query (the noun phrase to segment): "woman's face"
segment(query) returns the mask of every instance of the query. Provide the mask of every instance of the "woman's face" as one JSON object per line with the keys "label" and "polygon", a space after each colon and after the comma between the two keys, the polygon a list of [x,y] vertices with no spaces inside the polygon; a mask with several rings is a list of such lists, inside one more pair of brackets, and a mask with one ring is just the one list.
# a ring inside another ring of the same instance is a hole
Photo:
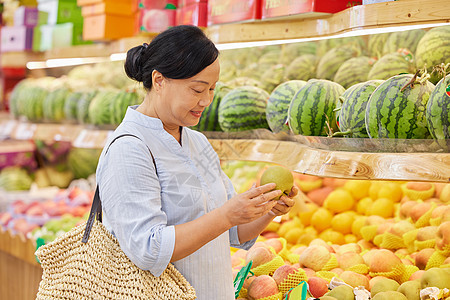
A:
{"label": "woman's face", "polygon": [[220,67],[218,59],[199,73],[192,77],[187,79],[170,79],[164,78],[162,83],[161,96],[158,111],[158,115],[167,125],[180,126],[193,126],[197,124],[202,113],[206,107],[210,105],[213,99],[215,85],[219,78]]}

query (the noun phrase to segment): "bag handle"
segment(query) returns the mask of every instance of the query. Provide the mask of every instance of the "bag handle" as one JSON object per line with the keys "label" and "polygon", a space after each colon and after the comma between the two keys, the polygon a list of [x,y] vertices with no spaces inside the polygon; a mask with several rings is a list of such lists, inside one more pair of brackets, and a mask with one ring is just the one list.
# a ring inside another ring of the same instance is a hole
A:
{"label": "bag handle", "polygon": [[[98,184],[97,184],[89,216],[88,221],[87,221],[84,233],[82,240],[83,243],[87,243],[94,221],[95,220],[99,220],[97,221],[102,222],[102,206],[99,194],[99,188]],[[137,138],[141,140],[140,138],[132,134],[123,134],[118,136],[117,136],[109,145],[105,153],[106,154],[109,149],[109,148],[113,142],[114,143],[117,139],[125,136],[129,136]],[[150,153],[152,157],[153,163],[155,166],[155,171],[156,169],[156,165],[155,160],[152,153],[149,148]]]}

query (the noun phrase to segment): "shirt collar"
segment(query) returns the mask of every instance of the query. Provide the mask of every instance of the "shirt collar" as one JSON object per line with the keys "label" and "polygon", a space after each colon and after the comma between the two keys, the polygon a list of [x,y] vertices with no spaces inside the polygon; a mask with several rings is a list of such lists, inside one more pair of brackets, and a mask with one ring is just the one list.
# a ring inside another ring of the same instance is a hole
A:
{"label": "shirt collar", "polygon": [[157,118],[150,117],[137,111],[138,110],[136,110],[138,106],[139,105],[129,106],[124,117],[123,122],[127,121],[137,123],[143,126],[154,129],[164,129],[161,120]]}

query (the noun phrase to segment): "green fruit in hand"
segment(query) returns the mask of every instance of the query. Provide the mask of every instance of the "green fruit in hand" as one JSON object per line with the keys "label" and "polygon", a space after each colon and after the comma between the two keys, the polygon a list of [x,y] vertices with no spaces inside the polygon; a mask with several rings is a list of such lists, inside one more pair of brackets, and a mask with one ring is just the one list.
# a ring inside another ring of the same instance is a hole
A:
{"label": "green fruit in hand", "polygon": [[376,296],[371,299],[373,300],[394,300],[392,299],[399,300],[409,300],[405,295],[399,292],[395,291],[387,291],[378,293],[377,294]]}
{"label": "green fruit in hand", "polygon": [[[260,185],[264,185],[270,183],[276,183],[276,188],[274,189],[281,190],[285,195],[289,195],[289,194],[293,186],[294,182],[293,176],[290,170],[284,167],[280,166],[271,166],[265,170],[261,177],[260,181]],[[279,199],[280,197],[275,198]]]}
{"label": "green fruit in hand", "polygon": [[421,285],[419,281],[413,280],[415,281],[407,281],[401,284],[397,291],[400,292],[405,295],[408,300],[420,300],[420,295]]}

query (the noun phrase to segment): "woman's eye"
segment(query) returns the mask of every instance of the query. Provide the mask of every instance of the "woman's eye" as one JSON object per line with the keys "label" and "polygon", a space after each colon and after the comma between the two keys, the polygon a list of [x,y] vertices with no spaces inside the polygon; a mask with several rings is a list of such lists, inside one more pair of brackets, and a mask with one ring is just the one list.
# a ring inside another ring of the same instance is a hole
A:
{"label": "woman's eye", "polygon": [[198,93],[202,93],[202,91],[200,91],[193,89],[194,92]]}

